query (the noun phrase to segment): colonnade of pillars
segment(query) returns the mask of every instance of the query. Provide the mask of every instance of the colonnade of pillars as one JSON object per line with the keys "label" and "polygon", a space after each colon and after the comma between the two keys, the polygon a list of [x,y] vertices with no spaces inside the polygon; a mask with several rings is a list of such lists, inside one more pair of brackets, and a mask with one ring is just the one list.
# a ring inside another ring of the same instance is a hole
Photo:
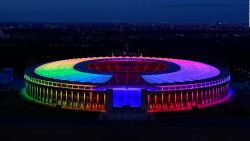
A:
{"label": "colonnade of pillars", "polygon": [[228,95],[228,90],[229,84],[225,84],[223,85],[217,86],[204,89],[200,89],[183,91],[162,92],[148,93],[148,111],[151,112],[156,112],[183,109],[190,108],[193,106],[208,106],[213,103],[215,103],[224,98]]}
{"label": "colonnade of pillars", "polygon": [[80,91],[65,89],[59,89],[38,85],[31,83],[26,82],[26,91],[29,96],[36,100],[45,104],[54,105],[60,105],[63,107],[77,109],[91,111],[101,111],[101,112],[105,111],[106,99],[106,94],[103,92],[84,91]]}

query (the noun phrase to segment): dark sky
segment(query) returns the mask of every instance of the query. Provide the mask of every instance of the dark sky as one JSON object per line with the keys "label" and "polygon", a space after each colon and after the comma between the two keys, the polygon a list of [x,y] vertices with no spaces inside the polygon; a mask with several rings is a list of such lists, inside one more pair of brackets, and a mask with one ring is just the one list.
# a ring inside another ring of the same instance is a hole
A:
{"label": "dark sky", "polygon": [[99,23],[117,23],[122,22],[147,23],[158,22],[181,23],[207,23],[218,22],[247,24],[248,20],[248,0],[0,0],[0,22],[68,22]]}

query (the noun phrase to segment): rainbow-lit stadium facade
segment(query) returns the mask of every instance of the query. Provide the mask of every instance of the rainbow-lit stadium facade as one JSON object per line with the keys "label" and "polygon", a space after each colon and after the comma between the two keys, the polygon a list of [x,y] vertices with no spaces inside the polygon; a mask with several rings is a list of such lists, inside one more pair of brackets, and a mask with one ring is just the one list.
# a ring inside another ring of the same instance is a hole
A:
{"label": "rainbow-lit stadium facade", "polygon": [[69,109],[94,112],[106,112],[126,107],[139,109],[145,112],[163,112],[189,110],[194,107],[201,108],[211,106],[225,101],[230,98],[229,91],[228,93],[230,78],[229,72],[221,68],[198,62],[186,60],[166,58],[142,57],[94,57],[90,58],[81,58],[57,61],[44,64],[28,68],[25,73],[26,95],[36,102],[53,106],[60,106]]}

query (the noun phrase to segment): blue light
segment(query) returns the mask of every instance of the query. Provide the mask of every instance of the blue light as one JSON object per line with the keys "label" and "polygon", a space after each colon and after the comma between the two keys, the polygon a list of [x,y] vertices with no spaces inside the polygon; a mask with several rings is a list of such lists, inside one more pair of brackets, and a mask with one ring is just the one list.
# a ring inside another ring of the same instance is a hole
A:
{"label": "blue light", "polygon": [[113,89],[113,107],[121,107],[125,106],[136,107],[140,107],[141,105],[141,89],[125,88],[116,88],[118,89]]}

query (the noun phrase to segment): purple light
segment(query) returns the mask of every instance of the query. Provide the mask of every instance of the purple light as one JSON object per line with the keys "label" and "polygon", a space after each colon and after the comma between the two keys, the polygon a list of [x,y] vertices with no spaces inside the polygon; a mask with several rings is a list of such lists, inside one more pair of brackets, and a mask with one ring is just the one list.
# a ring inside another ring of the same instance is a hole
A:
{"label": "purple light", "polygon": [[[39,102],[51,105],[56,105],[61,104],[62,108],[67,108],[88,111],[93,111],[106,112],[106,104],[110,104],[117,110],[122,110],[116,107],[137,107],[136,110],[145,105],[148,112],[165,112],[172,111],[189,110],[194,107],[203,108],[221,103],[231,99],[233,93],[229,89],[230,74],[223,69],[217,68],[203,63],[185,60],[181,60],[168,58],[138,57],[99,57],[97,58],[83,58],[59,61],[46,64],[34,69],[33,67],[24,75],[27,94],[35,100]],[[83,69],[79,69],[75,66],[85,61],[89,61],[82,65]],[[98,67],[89,68],[90,64]],[[165,68],[160,69],[163,62]],[[157,63],[149,63],[151,60]],[[102,61],[106,63],[103,63],[94,63]],[[111,95],[109,90],[114,91]],[[103,66],[103,70],[98,68]],[[123,61],[118,63],[116,61]],[[55,102],[54,98],[57,98]]]}
{"label": "purple light", "polygon": [[131,88],[117,88],[113,89],[113,106],[116,107],[130,106],[133,107],[140,107],[141,105],[141,89]]}
{"label": "purple light", "polygon": [[184,82],[200,80],[211,78],[219,75],[220,73],[220,71],[216,68],[212,66],[202,63],[191,61],[185,60],[171,59],[166,58],[162,59],[158,59],[161,60],[171,62],[176,64],[180,66],[181,68],[180,70],[172,73],[159,74],[149,75],[142,75],[143,79],[149,83],[153,84],[172,83]]}

